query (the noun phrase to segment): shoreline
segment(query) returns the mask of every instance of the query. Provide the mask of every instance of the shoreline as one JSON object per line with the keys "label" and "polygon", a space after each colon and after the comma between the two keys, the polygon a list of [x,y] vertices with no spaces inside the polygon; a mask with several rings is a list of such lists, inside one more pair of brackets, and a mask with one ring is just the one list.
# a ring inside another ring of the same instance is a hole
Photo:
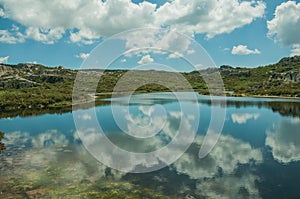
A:
{"label": "shoreline", "polygon": [[[98,97],[94,100],[90,100],[82,103],[76,104],[72,104],[72,102],[68,101],[67,100],[64,106],[59,105],[57,106],[53,106],[34,108],[35,107],[30,108],[10,107],[5,107],[8,109],[1,109],[0,119],[15,117],[21,116],[19,117],[36,116],[46,114],[60,114],[74,111],[74,110],[90,108],[94,106],[96,107],[98,106],[105,105],[109,104],[109,100],[105,100],[103,99],[108,99],[112,98],[108,96],[109,93],[105,93],[102,97]],[[279,102],[287,102],[300,103],[300,97],[274,96],[244,95],[246,94],[240,96],[228,95],[226,97],[238,99],[237,98],[243,99],[244,98],[253,98],[266,99],[265,103],[271,102],[273,102],[269,100],[275,100]],[[199,94],[203,96],[209,97],[209,95],[207,95],[201,94],[197,92]],[[137,95],[139,94],[143,94],[142,92],[140,93],[133,93]],[[99,96],[98,92],[95,96]],[[158,93],[156,92],[148,92],[151,93]],[[115,94],[114,97],[118,97]],[[180,92],[185,92],[183,91],[177,91]],[[220,96],[215,96],[218,97],[222,97]]]}
{"label": "shoreline", "polygon": [[267,98],[282,99],[288,99],[299,100],[300,102],[300,97],[295,97],[281,96],[263,96],[255,95],[251,97],[256,98]]}
{"label": "shoreline", "polygon": [[[239,98],[237,97],[243,98],[247,97],[249,98],[253,98],[278,99],[286,99],[295,100],[300,102],[300,97],[279,96],[263,95],[248,95],[244,94],[236,95],[226,94],[225,92],[225,96],[223,96],[211,95],[214,97],[230,97]],[[131,93],[129,92],[122,92],[120,93],[114,94],[114,97],[111,96],[113,96],[112,93],[97,93],[95,94],[96,98],[94,99],[98,100],[107,99],[118,97],[128,96],[126,95]],[[132,94],[134,95],[142,94],[157,93],[163,93],[165,92],[163,91],[156,91],[154,92],[146,92],[148,93],[138,92]],[[109,95],[112,97],[105,98],[98,97],[102,95]],[[205,96],[212,96],[207,94],[202,94],[196,91],[194,91],[200,95]],[[187,92],[185,91],[175,91],[178,92]],[[164,93],[169,93],[170,92],[166,92]]]}
{"label": "shoreline", "polygon": [[296,97],[282,96],[278,96],[262,95],[244,95],[246,94],[239,96],[231,95],[225,96],[228,97],[239,97],[244,98],[242,97],[257,98],[273,99],[287,99],[296,100],[300,102],[300,97]]}

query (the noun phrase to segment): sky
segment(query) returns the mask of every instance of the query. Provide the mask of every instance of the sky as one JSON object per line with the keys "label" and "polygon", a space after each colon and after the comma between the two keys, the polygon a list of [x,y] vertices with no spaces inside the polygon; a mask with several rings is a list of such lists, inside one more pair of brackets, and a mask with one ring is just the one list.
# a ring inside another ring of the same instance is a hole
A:
{"label": "sky", "polygon": [[[198,55],[204,52],[196,51],[187,45],[195,42],[203,47],[216,66],[225,65],[244,67],[255,67],[278,62],[281,58],[289,56],[300,55],[300,1],[268,0],[264,1],[220,0],[122,0],[54,0],[50,1],[38,0],[0,0],[0,62],[9,64],[26,63],[37,63],[49,66],[62,66],[69,68],[78,69],[86,59],[94,59],[97,46],[101,45],[112,37],[123,41],[112,46],[106,45],[106,52],[99,50],[97,55],[99,60],[115,52],[119,47],[125,51],[135,50],[139,52],[123,54],[113,61],[115,68],[127,68],[156,63],[174,66],[178,68],[183,67],[185,61],[183,58],[191,54]],[[161,40],[157,39],[161,35],[156,31],[148,31],[148,28],[164,28]],[[160,48],[160,52],[156,52],[136,49],[150,47]],[[175,34],[169,34],[173,31],[180,33],[190,39],[183,39]],[[200,67],[208,62],[196,64]],[[131,33],[122,33],[127,30]]]}

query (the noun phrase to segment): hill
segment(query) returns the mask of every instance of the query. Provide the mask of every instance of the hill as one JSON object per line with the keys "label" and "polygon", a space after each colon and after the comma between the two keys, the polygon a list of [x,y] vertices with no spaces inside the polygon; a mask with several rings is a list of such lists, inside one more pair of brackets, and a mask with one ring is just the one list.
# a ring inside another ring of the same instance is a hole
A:
{"label": "hill", "polygon": [[[2,113],[6,113],[17,110],[25,110],[28,112],[35,112],[37,108],[42,111],[56,110],[71,110],[72,102],[72,94],[75,77],[78,71],[67,69],[61,66],[53,68],[37,64],[20,64],[16,65],[0,64],[0,109]],[[197,71],[182,74],[191,85],[194,91],[204,94],[208,94],[207,86],[202,77],[214,75],[216,72],[220,72],[223,80],[227,95],[236,96],[266,96],[289,97],[300,97],[300,56],[282,58],[278,63],[254,68],[247,68],[235,67],[224,65],[217,68],[209,68],[205,70]],[[158,81],[138,88],[137,93],[174,90],[179,91],[187,91],[186,87],[176,80],[176,73],[149,70],[151,71],[130,71],[131,78],[127,81],[123,82],[122,86],[123,92],[127,92],[134,88],[137,83],[149,82],[149,77],[157,77]],[[85,73],[90,77],[84,86],[88,88],[90,85],[98,84],[97,90],[96,94],[98,98],[109,97],[119,79],[128,71],[122,70],[112,71],[90,70],[86,70]],[[159,85],[168,82],[170,86],[169,88]],[[101,74],[101,79],[98,83],[98,81]],[[84,102],[88,99],[82,99]]]}
{"label": "hill", "polygon": [[229,90],[234,91],[234,93],[244,95],[256,95],[281,96],[296,97],[300,97],[300,56],[295,56],[293,57],[285,58],[281,59],[278,63],[266,66],[262,66],[255,68],[232,68],[225,66],[221,66],[220,69],[226,89]]}

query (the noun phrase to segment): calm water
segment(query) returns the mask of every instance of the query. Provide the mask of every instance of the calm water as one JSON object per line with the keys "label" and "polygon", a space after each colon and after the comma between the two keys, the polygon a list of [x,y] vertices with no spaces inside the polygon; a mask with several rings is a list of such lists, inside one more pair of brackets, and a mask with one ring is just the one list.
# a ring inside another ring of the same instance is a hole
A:
{"label": "calm water", "polygon": [[[225,121],[223,131],[216,145],[209,155],[203,159],[198,158],[199,151],[210,122],[212,106],[224,109],[224,105],[218,104],[211,105],[209,98],[204,96],[198,96],[199,110],[195,109],[196,102],[183,97],[181,101],[185,108],[185,113],[181,112],[180,105],[170,93],[159,93],[151,95],[139,95],[131,98],[129,112],[125,111],[126,106],[123,98],[113,100],[113,105],[105,105],[96,107],[96,114],[99,122],[104,132],[111,142],[125,150],[143,153],[154,151],[172,142],[172,136],[184,118],[184,131],[197,130],[194,142],[178,160],[169,166],[149,173],[136,174],[117,171],[106,166],[97,161],[85,148],[75,126],[72,113],[67,113],[59,115],[49,114],[33,117],[0,119],[0,131],[5,131],[5,136],[2,141],[7,148],[0,153],[0,198],[189,198],[300,198],[300,192],[299,186],[300,178],[300,102],[288,100],[249,98],[228,98]],[[136,139],[121,132],[126,131],[134,135],[145,135],[162,127],[164,128],[151,138]],[[88,123],[92,116],[79,109],[77,113]],[[112,106],[117,113],[119,121],[118,126],[112,115]],[[142,126],[143,131],[135,127],[137,123]]]}

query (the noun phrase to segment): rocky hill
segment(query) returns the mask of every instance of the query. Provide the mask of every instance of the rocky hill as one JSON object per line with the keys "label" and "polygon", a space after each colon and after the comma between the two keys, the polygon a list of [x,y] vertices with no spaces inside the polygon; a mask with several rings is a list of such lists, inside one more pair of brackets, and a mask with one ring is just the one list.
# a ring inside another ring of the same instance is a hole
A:
{"label": "rocky hill", "polygon": [[232,91],[237,94],[248,95],[264,95],[279,96],[300,97],[300,56],[294,56],[281,59],[278,63],[265,66],[261,66],[256,68],[236,68],[229,66],[221,66],[219,70],[223,78],[224,83],[226,89]]}
{"label": "rocky hill", "polygon": [[68,106],[70,107],[72,99],[72,94],[73,80],[75,79],[76,71],[63,68],[62,66],[54,67],[48,67],[38,64],[25,63],[14,65],[4,64],[0,64],[0,112],[7,112],[16,110],[50,108]]}
{"label": "rocky hill", "polygon": [[[48,67],[41,65],[28,63],[19,65],[0,64],[0,111],[5,112],[13,110],[36,109],[53,109],[66,108],[70,110],[72,103],[72,94],[74,82],[77,72],[76,70],[65,69],[63,66],[53,67]],[[278,63],[254,68],[249,68],[235,67],[224,65],[217,68],[202,70],[200,76],[198,71],[191,72],[182,74],[189,82],[194,90],[202,94],[209,94],[207,86],[202,77],[206,75],[212,76],[219,71],[222,77],[227,95],[238,96],[273,96],[300,97],[300,56],[295,56],[281,59]],[[120,77],[127,72],[123,70],[115,71],[104,71],[88,70],[84,72],[91,78],[87,83],[86,87],[88,88],[90,84],[98,83],[97,94],[98,98],[109,97]],[[161,77],[162,81],[169,81],[172,90],[181,91],[187,90],[176,79],[172,78],[171,72],[157,71],[133,71],[134,79],[135,83],[128,81],[123,85],[124,91],[130,90],[137,81],[150,82],[146,79],[154,76]],[[168,91],[168,89],[158,84],[153,84],[140,87],[136,92],[145,92]],[[98,82],[100,73],[102,74],[100,82]]]}
{"label": "rocky hill", "polygon": [[67,69],[65,69],[61,66],[53,68],[47,67],[37,64],[33,64],[27,63],[29,64],[20,64],[16,65],[0,64],[0,87],[7,89],[12,88],[19,89],[33,87],[42,86],[43,83],[50,83],[52,84],[64,82],[65,80],[69,81],[74,79],[75,71]]}

